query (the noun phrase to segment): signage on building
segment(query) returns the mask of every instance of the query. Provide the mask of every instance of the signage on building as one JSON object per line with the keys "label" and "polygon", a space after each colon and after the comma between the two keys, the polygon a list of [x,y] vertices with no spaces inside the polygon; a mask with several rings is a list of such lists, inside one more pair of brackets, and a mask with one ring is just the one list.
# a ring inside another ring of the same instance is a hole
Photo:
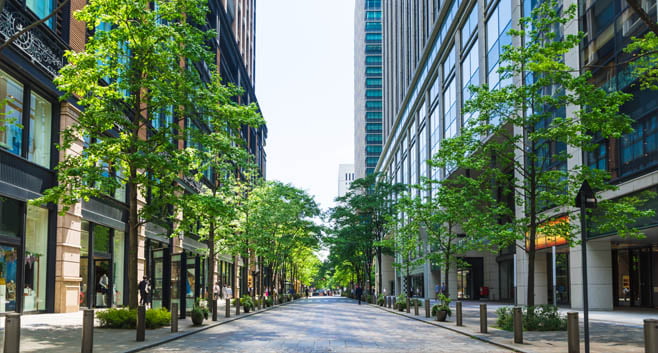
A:
{"label": "signage on building", "polygon": [[[538,226],[535,241],[535,249],[538,250],[548,248],[555,246],[564,245],[568,243],[567,237],[570,228],[568,216],[564,216],[545,222]],[[529,248],[529,234],[526,232],[526,247]],[[565,234],[566,236],[559,235],[559,233]]]}

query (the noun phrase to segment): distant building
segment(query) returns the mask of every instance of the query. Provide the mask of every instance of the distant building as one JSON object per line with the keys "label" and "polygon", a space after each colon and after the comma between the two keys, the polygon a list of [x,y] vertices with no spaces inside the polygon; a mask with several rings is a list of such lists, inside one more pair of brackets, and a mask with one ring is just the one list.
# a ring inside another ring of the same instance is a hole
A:
{"label": "distant building", "polygon": [[382,150],[382,25],[382,0],[356,0],[355,11],[355,62],[354,66],[355,86],[354,96],[355,112],[355,174],[357,178],[361,178],[374,172],[377,163]]}
{"label": "distant building", "polygon": [[355,179],[355,175],[354,164],[339,164],[338,181],[338,197],[341,197],[345,195],[349,189],[351,182]]}

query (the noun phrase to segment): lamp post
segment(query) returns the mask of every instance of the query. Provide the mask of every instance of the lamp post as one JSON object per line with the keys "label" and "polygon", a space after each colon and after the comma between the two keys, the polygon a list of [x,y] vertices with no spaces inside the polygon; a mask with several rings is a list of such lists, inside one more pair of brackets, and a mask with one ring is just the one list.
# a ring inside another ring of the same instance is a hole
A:
{"label": "lamp post", "polygon": [[588,309],[587,254],[587,228],[586,209],[589,208],[591,209],[596,208],[597,202],[595,195],[586,179],[582,184],[575,201],[575,206],[580,208],[581,239],[582,267],[583,305],[584,319],[584,341],[585,353],[590,353]]}

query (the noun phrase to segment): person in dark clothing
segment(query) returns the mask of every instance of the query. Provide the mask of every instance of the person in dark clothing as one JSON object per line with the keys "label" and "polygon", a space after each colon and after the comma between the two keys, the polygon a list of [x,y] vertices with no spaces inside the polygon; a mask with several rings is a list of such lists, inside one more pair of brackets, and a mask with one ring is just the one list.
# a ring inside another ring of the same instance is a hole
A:
{"label": "person in dark clothing", "polygon": [[363,289],[359,286],[357,284],[357,287],[355,291],[355,294],[358,300],[358,304],[361,305],[361,297],[363,293]]}
{"label": "person in dark clothing", "polygon": [[307,287],[305,290],[305,295],[307,299],[309,295],[309,290]]}
{"label": "person in dark clothing", "polygon": [[142,281],[138,284],[138,286],[140,294],[140,305],[146,305],[147,302],[148,304],[147,294],[148,296],[148,281],[146,276],[144,276]]}

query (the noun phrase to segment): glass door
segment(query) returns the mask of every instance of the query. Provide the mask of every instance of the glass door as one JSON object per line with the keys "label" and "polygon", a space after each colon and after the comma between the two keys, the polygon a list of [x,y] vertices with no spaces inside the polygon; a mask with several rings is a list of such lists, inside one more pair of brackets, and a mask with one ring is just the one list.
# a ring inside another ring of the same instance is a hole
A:
{"label": "glass door", "polygon": [[164,254],[164,249],[153,250],[153,281],[151,299],[151,304],[153,308],[158,308],[162,307],[163,300],[163,296]]}
{"label": "glass door", "polygon": [[95,288],[95,307],[108,307],[112,304],[111,299],[112,301],[110,286],[110,273],[111,263],[110,259],[94,259],[94,278],[96,279]]}
{"label": "glass door", "polygon": [[18,252],[16,247],[4,245],[0,245],[0,312],[11,312],[16,311],[17,305],[17,274]]}

